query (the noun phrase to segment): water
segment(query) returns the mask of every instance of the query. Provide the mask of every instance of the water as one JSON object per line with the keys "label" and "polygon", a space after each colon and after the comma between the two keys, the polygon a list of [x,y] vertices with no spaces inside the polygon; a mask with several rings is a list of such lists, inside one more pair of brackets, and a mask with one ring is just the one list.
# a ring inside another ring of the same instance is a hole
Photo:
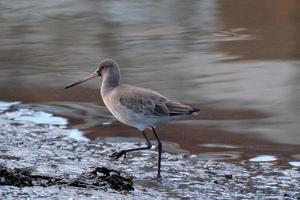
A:
{"label": "water", "polygon": [[0,101],[20,101],[27,104],[22,107],[35,109],[43,113],[53,113],[58,117],[67,117],[72,128],[81,130],[91,140],[101,137],[112,139],[122,137],[126,140],[137,139],[140,135],[136,130],[118,124],[104,107],[98,91],[99,81],[94,81],[64,92],[63,87],[93,71],[100,60],[104,58],[113,58],[120,63],[123,82],[153,89],[169,97],[200,108],[203,113],[198,117],[191,118],[159,128],[162,140],[168,144],[178,144],[165,146],[167,152],[189,152],[196,153],[203,159],[224,160],[248,160],[264,155],[277,157],[275,163],[287,166],[299,162],[300,140],[300,99],[299,36],[300,2],[296,0],[287,2],[276,0],[271,2],[267,0],[243,1],[232,0],[172,1],[87,1],[25,1],[21,2],[4,0],[0,2],[0,25],[1,29],[0,44]]}

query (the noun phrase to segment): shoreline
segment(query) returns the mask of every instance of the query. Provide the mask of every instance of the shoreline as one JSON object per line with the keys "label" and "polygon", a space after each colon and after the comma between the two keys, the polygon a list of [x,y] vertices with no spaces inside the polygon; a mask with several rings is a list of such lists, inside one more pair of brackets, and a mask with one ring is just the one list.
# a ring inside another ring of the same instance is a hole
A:
{"label": "shoreline", "polygon": [[[190,104],[192,105],[201,108],[201,114],[182,121],[160,126],[159,129],[161,139],[167,143],[179,144],[179,151],[185,152],[186,151],[197,154],[201,154],[204,159],[217,159],[221,160],[225,159],[229,162],[248,160],[257,155],[271,155],[275,156],[279,165],[289,167],[289,163],[296,152],[300,152],[300,145],[278,143],[264,138],[258,134],[254,134],[250,131],[242,132],[230,129],[232,125],[226,127],[226,123],[231,122],[256,121],[268,119],[270,116],[264,113],[251,109],[224,109],[207,104]],[[30,87],[14,87],[4,89],[0,95],[0,99],[7,100],[18,100],[23,102],[22,107],[32,109],[53,113],[68,120],[68,126],[73,128],[80,129],[86,137],[92,140],[103,137],[108,137],[112,138],[117,137],[139,139],[141,135],[136,129],[126,126],[114,121],[114,119],[103,105],[101,98],[97,89],[86,87],[78,87],[75,91],[69,92],[60,87],[40,87],[36,88]],[[171,147],[168,152],[173,151]]]}
{"label": "shoreline", "polygon": [[70,137],[70,129],[63,125],[47,124],[39,124],[23,120],[16,120],[23,116],[34,116],[38,111],[26,109],[20,109],[16,108],[4,109],[0,115],[0,151],[1,155],[0,164],[8,169],[19,168],[30,168],[33,174],[37,175],[64,178],[75,178],[97,167],[104,167],[118,171],[127,176],[133,176],[133,186],[136,190],[126,193],[122,193],[112,190],[101,190],[90,188],[79,189],[71,186],[58,186],[42,187],[38,186],[26,187],[0,186],[0,198],[12,199],[21,194],[25,198],[41,198],[46,199],[57,198],[61,199],[74,198],[81,198],[104,197],[108,195],[114,199],[151,199],[180,198],[199,198],[206,199],[227,198],[260,199],[272,197],[293,199],[300,198],[300,172],[295,168],[284,169],[271,162],[253,162],[231,163],[220,161],[203,160],[196,154],[179,154],[163,152],[162,172],[163,180],[154,179],[156,172],[156,146],[150,150],[129,154],[127,159],[113,160],[107,156],[121,148],[136,147],[144,145],[140,142],[112,142],[101,139],[94,141],[82,141]]}

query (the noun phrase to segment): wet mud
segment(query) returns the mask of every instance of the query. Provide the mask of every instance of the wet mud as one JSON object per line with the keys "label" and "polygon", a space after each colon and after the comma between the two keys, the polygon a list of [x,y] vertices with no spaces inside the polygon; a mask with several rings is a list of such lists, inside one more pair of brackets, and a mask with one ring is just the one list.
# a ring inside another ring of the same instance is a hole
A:
{"label": "wet mud", "polygon": [[241,161],[232,162],[205,160],[198,154],[182,153],[170,153],[165,151],[162,156],[162,179],[155,179],[156,172],[157,152],[155,147],[148,151],[144,151],[128,154],[126,159],[112,159],[108,156],[119,149],[139,147],[144,143],[140,141],[119,141],[102,138],[92,141],[87,139],[83,140],[78,137],[74,137],[74,131],[61,123],[59,116],[42,114],[51,123],[47,124],[45,119],[42,124],[35,121],[29,116],[36,116],[40,111],[26,109],[16,102],[3,105],[0,112],[0,176],[0,199],[71,199],[91,199],[95,198],[118,199],[271,199],[300,199],[300,173],[297,167],[283,168],[268,160],[262,162],[258,160],[239,162]]}

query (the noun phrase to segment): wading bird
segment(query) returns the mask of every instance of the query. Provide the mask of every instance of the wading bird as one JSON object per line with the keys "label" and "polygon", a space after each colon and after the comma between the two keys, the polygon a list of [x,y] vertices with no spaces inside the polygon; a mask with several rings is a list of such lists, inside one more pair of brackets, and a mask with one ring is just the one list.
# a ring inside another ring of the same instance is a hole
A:
{"label": "wading bird", "polygon": [[67,89],[99,76],[102,77],[101,94],[104,103],[113,116],[121,122],[129,126],[137,128],[143,135],[146,140],[147,146],[138,148],[121,150],[112,154],[111,157],[118,158],[122,156],[126,157],[126,153],[134,151],[150,149],[152,145],[145,132],[145,129],[151,129],[158,143],[158,164],[157,177],[161,177],[161,162],[162,144],[155,128],[159,124],[165,123],[183,116],[198,114],[200,110],[173,100],[171,100],[155,91],[126,84],[120,84],[120,80],[121,76],[119,66],[114,60],[106,59],[101,61],[95,72],[80,80],[64,88]]}

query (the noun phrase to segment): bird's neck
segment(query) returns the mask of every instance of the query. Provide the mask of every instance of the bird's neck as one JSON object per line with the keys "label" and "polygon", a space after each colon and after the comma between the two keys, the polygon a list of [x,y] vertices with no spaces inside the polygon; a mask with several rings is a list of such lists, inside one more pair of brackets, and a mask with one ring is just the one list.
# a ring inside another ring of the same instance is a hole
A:
{"label": "bird's neck", "polygon": [[106,74],[103,78],[101,88],[101,96],[103,97],[116,87],[119,86],[120,82],[120,74],[113,74],[115,75],[110,74]]}

